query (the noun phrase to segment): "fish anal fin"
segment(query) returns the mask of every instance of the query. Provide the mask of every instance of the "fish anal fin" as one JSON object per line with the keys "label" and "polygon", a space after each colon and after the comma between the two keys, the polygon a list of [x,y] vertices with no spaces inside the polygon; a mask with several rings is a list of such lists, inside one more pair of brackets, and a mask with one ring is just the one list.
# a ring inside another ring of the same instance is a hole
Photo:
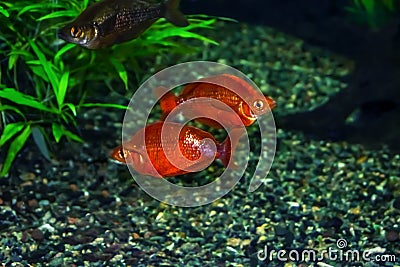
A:
{"label": "fish anal fin", "polygon": [[[234,152],[235,151],[239,141],[243,135],[244,136],[246,134],[246,130],[241,127],[237,127],[239,128],[233,128],[229,130],[229,134],[223,142],[217,146],[218,156],[218,157],[222,162],[225,167],[227,167],[228,166]],[[237,165],[233,162],[231,165],[233,169],[237,169]]]}
{"label": "fish anal fin", "polygon": [[183,14],[179,9],[179,6],[180,0],[168,0],[165,5],[165,18],[169,21],[176,26],[180,27],[184,27],[189,25],[189,23],[186,18]]}

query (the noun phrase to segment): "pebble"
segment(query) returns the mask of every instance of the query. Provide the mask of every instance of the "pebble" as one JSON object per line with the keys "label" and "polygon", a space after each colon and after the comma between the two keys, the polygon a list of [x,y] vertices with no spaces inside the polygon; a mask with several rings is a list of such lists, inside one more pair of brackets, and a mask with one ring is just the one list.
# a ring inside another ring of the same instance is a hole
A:
{"label": "pebble", "polygon": [[28,206],[33,209],[37,208],[38,207],[39,207],[38,201],[35,199],[31,199],[29,200],[28,201]]}
{"label": "pebble", "polygon": [[396,210],[400,210],[400,197],[399,197],[395,198],[395,199],[393,203],[393,208],[398,209]]}
{"label": "pebble", "polygon": [[38,204],[40,205],[38,206],[49,206],[50,204],[49,200],[45,199],[41,200],[40,200]]}
{"label": "pebble", "polygon": [[237,238],[229,238],[227,242],[227,245],[230,246],[236,247],[240,245],[242,241],[241,239]]}
{"label": "pebble", "polygon": [[38,228],[42,231],[47,231],[51,233],[55,232],[55,228],[49,224],[47,223],[45,224],[44,224]]}
{"label": "pebble", "polygon": [[328,228],[332,227],[337,229],[341,227],[343,223],[343,220],[337,217],[332,217],[334,218],[331,218],[324,222],[321,222],[321,226],[326,227],[324,228]]}
{"label": "pebble", "polygon": [[[371,151],[355,144],[315,140],[298,133],[278,129],[278,149],[266,183],[253,193],[248,193],[249,170],[232,191],[215,203],[195,208],[171,207],[152,199],[133,182],[126,168],[109,163],[106,158],[107,151],[120,140],[119,129],[112,124],[121,120],[124,112],[94,110],[85,111],[82,120],[88,120],[98,131],[99,138],[89,138],[85,144],[66,144],[67,159],[61,157],[57,165],[44,164],[37,174],[25,174],[24,186],[2,182],[0,186],[0,248],[0,262],[20,262],[20,266],[37,265],[62,266],[101,266],[108,264],[115,266],[178,266],[247,266],[260,264],[256,258],[257,250],[272,243],[275,248],[310,247],[320,250],[332,245],[345,233],[351,248],[363,250],[374,247],[386,253],[395,253],[398,249],[399,233],[397,225],[400,206],[398,169],[400,165],[400,157],[389,156],[385,149]],[[341,80],[352,69],[350,61],[309,46],[299,39],[262,26],[237,24],[227,29],[221,47],[206,47],[203,52],[210,55],[206,59],[226,62],[252,76],[257,84],[261,84],[263,92],[270,93],[281,104],[275,114],[281,115],[299,112],[317,107],[346,86]],[[28,248],[38,249],[28,261],[23,252]],[[195,178],[210,177],[221,168],[217,165],[209,169],[210,173]],[[332,262],[316,264],[320,266],[337,266]],[[269,266],[281,266],[282,262],[272,261]],[[249,136],[256,131],[254,127],[248,127]],[[23,206],[36,207],[28,213]],[[252,158],[249,169],[255,166]],[[192,178],[189,174],[181,179]],[[257,146],[257,140],[250,139]]]}
{"label": "pebble", "polygon": [[284,226],[276,226],[274,227],[276,235],[280,236],[284,236],[288,233],[288,229]]}
{"label": "pebble", "polygon": [[386,231],[385,235],[386,239],[390,242],[395,242],[399,240],[400,238],[400,232],[398,231],[393,230],[389,230],[387,231]]}
{"label": "pebble", "polygon": [[44,235],[42,231],[38,229],[32,229],[30,232],[31,237],[36,241],[40,242],[43,241],[44,237]]}

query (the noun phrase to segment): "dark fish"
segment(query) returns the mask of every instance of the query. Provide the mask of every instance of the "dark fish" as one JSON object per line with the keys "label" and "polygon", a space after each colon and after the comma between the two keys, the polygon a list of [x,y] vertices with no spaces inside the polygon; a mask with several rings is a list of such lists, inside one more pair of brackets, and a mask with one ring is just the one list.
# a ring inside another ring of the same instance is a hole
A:
{"label": "dark fish", "polygon": [[58,33],[59,38],[69,42],[77,44],[90,49],[97,49],[107,47],[117,43],[128,41],[137,37],[154,23],[159,18],[164,17],[176,26],[183,27],[189,24],[187,20],[184,16],[178,9],[180,0],[104,0],[90,6],[79,15],[76,20],[62,28]]}

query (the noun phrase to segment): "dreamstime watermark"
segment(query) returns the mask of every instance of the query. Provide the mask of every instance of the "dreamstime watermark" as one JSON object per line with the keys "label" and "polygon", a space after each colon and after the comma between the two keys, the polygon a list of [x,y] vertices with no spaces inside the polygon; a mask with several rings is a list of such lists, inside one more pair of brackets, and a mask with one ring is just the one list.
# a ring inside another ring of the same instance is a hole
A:
{"label": "dreamstime watermark", "polygon": [[380,248],[378,249],[368,249],[363,251],[355,249],[347,249],[348,244],[346,240],[341,238],[336,241],[336,248],[331,247],[319,251],[311,249],[295,250],[297,249],[285,250],[283,249],[279,250],[271,249],[265,246],[263,250],[259,250],[257,254],[258,260],[272,262],[270,261],[277,260],[283,262],[291,261],[296,262],[321,262],[325,261],[348,262],[369,262],[373,263],[392,262],[396,262],[396,256],[393,254],[385,254],[385,250]]}
{"label": "dreamstime watermark", "polygon": [[[236,114],[225,102],[204,97],[192,99],[177,106],[166,118],[165,122],[179,121],[182,126],[189,121],[199,118],[207,118],[216,121],[226,129],[231,141],[239,137],[232,133],[241,129],[244,134],[240,138],[237,146],[232,151],[231,160],[222,174],[214,181],[203,186],[195,187],[185,187],[176,185],[165,179],[159,179],[139,174],[128,161],[128,167],[133,177],[140,187],[153,198],[171,205],[186,207],[193,207],[208,204],[222,197],[232,189],[244,174],[251,155],[259,153],[250,153],[249,138],[245,125],[235,126],[235,131],[229,125],[223,112],[230,111],[229,116]],[[225,74],[232,75],[238,78],[252,88],[252,96],[258,99],[264,99],[262,92],[248,77],[239,71],[229,66],[213,62],[195,61],[176,65],[165,69],[152,76],[140,86],[131,99],[129,106],[124,118],[122,132],[122,144],[125,149],[130,138],[137,132],[145,127],[149,118],[154,118],[153,109],[164,94],[179,86],[196,82],[208,83],[217,86],[228,87],[223,83],[214,78],[207,81],[207,78]],[[249,191],[253,192],[262,184],[270,169],[274,158],[276,146],[276,130],[273,116],[268,107],[268,111],[257,118],[258,126],[262,137],[252,136],[260,146],[258,162],[249,186]],[[250,108],[254,106],[242,84],[238,83],[230,83],[228,89],[232,91],[247,103]],[[172,165],[184,169],[179,163],[186,160],[179,149],[175,149],[172,153],[167,151],[166,156]],[[151,162],[145,148],[140,156],[140,162]],[[164,146],[164,133],[169,130],[163,127],[161,134],[162,145]],[[145,145],[145,135],[142,135],[141,144]],[[204,166],[204,162],[198,162],[202,164],[193,164],[193,166]],[[194,167],[190,167],[185,170],[194,171]],[[210,110],[217,110],[222,112],[210,112]],[[158,91],[156,95],[154,91],[156,87]],[[153,171],[158,172],[152,165]]]}

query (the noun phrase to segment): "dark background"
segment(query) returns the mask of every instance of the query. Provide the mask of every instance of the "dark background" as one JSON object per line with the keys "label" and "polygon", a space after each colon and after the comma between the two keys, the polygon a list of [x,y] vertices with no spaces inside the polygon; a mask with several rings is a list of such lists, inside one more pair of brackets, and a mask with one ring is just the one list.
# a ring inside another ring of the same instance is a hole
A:
{"label": "dark background", "polygon": [[[365,25],[358,23],[344,10],[347,5],[351,4],[351,0],[309,0],[305,1],[291,0],[186,0],[181,3],[182,11],[187,14],[202,13],[210,15],[229,17],[246,23],[270,26],[289,34],[302,38],[306,42],[345,56],[355,61],[356,69],[350,76],[346,77],[349,87],[331,98],[326,104],[312,111],[283,117],[276,117],[277,126],[284,129],[301,131],[313,138],[327,139],[335,141],[342,140],[363,144],[372,148],[378,148],[385,143],[393,152],[400,152],[400,144],[399,140],[400,132],[400,107],[399,103],[400,89],[400,49],[399,17],[395,17],[382,27],[374,30]],[[354,110],[359,110],[360,114],[354,123],[350,125],[345,124],[345,120]]]}

